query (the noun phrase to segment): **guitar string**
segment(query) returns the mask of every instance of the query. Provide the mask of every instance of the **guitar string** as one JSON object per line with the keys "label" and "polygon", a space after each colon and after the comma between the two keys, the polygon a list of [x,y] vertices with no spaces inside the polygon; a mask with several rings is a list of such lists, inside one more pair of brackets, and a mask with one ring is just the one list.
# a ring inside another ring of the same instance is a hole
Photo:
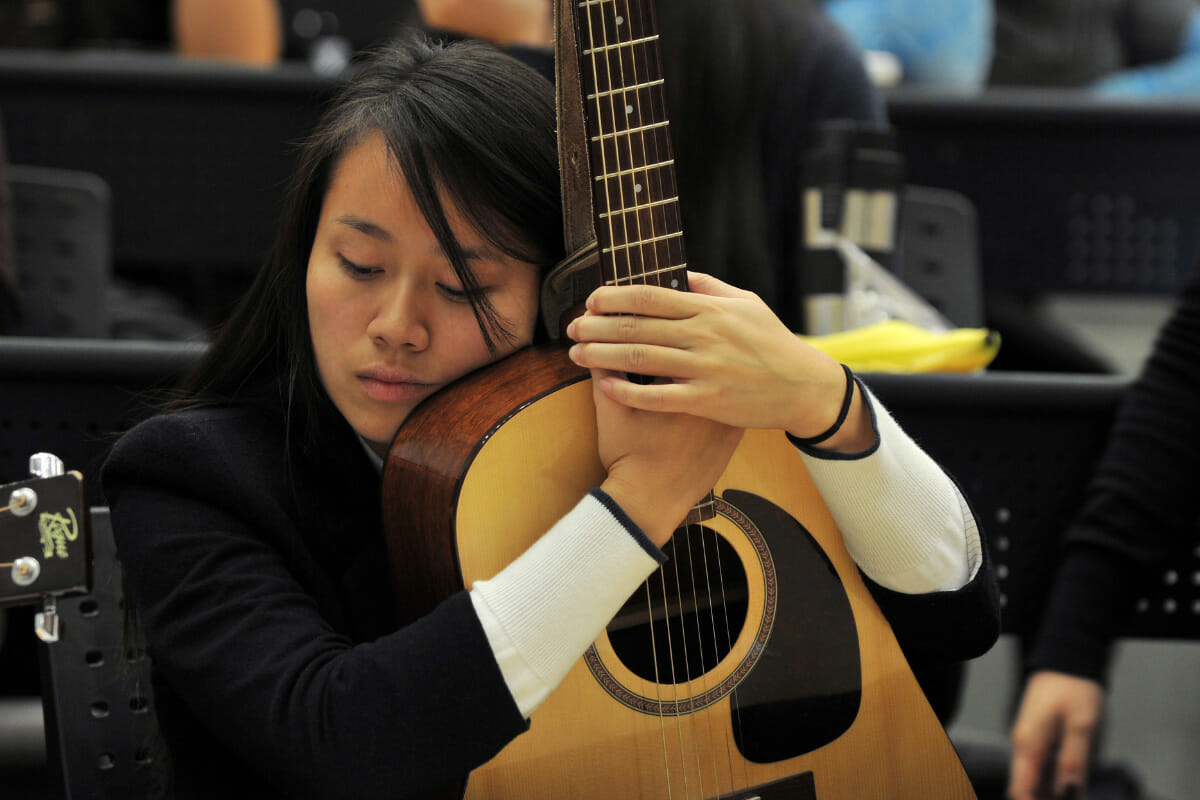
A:
{"label": "guitar string", "polygon": [[[600,128],[603,117],[603,110],[600,95],[599,69],[597,63],[599,52],[604,54],[606,75],[611,107],[612,72],[607,52],[598,50],[593,10],[599,11],[603,23],[604,1],[583,0],[577,4],[578,12],[586,16],[589,41],[589,59],[592,71],[592,89],[595,102],[596,129]],[[654,634],[653,604],[647,580],[647,609],[657,696],[659,711],[658,715],[668,799],[673,797],[671,777],[670,756],[663,705],[662,686],[658,670],[657,643]],[[610,243],[614,242],[613,208],[604,139],[598,139],[597,144],[603,181],[607,215],[606,219]],[[620,283],[617,273],[615,249],[610,256],[610,262],[613,268],[613,282]],[[618,176],[618,186],[623,195],[623,184]],[[621,225],[628,225],[623,215]],[[583,26],[576,26],[577,31]]]}
{"label": "guitar string", "polygon": [[[673,180],[671,202],[665,202],[660,206],[666,229],[676,231],[675,239],[665,237],[670,271],[686,270],[685,242],[681,235],[682,223],[677,187]],[[695,562],[692,544],[694,537],[691,524],[685,527],[685,540],[688,548],[692,587],[692,597],[697,633],[698,654],[701,660],[701,682],[704,693],[708,692],[708,669],[704,659],[703,636],[701,630],[701,603],[695,579]],[[713,595],[707,554],[708,544],[703,525],[699,523],[696,527],[699,536],[704,567],[705,601],[704,606],[708,608],[713,642],[713,656],[720,662],[715,618],[713,614]],[[709,704],[703,712],[709,733],[708,741],[716,789],[721,793],[720,762],[714,742],[713,722],[720,709],[716,704]],[[660,136],[654,138],[654,157],[646,162],[658,165],[674,165],[674,158],[668,133],[665,129],[660,129]],[[661,87],[665,73],[661,58],[661,40],[653,50],[656,69],[646,68],[647,75],[659,75],[659,96],[664,119],[668,117],[665,100]],[[724,737],[725,768],[731,792],[735,791],[733,745],[727,733]],[[639,10],[650,15],[649,30],[658,31],[656,13],[652,4],[642,3]],[[722,580],[722,613],[726,622],[727,644],[729,631],[728,618],[728,605]],[[686,284],[686,273],[682,276],[672,276],[672,287],[679,287],[680,279]],[[747,765],[742,761],[744,787],[749,785]],[[693,734],[698,748],[700,739],[693,725]],[[661,140],[667,153],[659,152],[658,144]],[[716,558],[720,569],[720,549],[716,548]],[[703,776],[699,756],[697,751],[698,771]],[[653,205],[648,212],[654,222]],[[666,272],[656,264],[657,272]],[[726,653],[732,652],[732,645],[726,648]],[[656,258],[659,249],[656,244],[655,249]]]}
{"label": "guitar string", "polygon": [[[683,228],[677,223],[672,229],[669,216],[671,208],[678,212],[677,192],[669,193],[663,173],[672,161],[669,134],[669,120],[662,88],[663,71],[657,21],[652,5],[646,1],[631,3],[627,0],[625,12],[630,40],[648,41],[633,52],[634,87],[633,92],[641,141],[647,199],[645,209],[651,233],[651,258],[655,276],[661,276],[669,272],[670,286],[679,287],[679,279],[674,273],[683,261],[683,243],[681,237],[668,238],[673,233],[678,234]],[[700,797],[708,797],[704,790],[705,760],[711,761],[717,799],[721,796],[718,759],[704,757],[700,725],[706,725],[708,732],[708,752],[713,755],[713,705],[699,711],[692,709],[688,714]],[[693,550],[694,526],[686,522],[676,534],[686,548],[691,582],[691,600],[697,636],[698,673],[702,696],[706,696],[709,688],[701,628],[701,600],[697,588]],[[675,548],[674,566],[681,638],[689,701],[696,697],[695,680],[690,661],[684,600],[685,586],[680,573],[680,548]],[[656,128],[647,138],[648,122],[640,86],[645,86],[652,120],[660,116],[667,126]],[[659,235],[656,209],[662,209],[665,230]],[[665,206],[654,205],[657,200],[664,200],[674,193],[674,202]],[[666,249],[667,270],[659,261],[662,247]],[[657,191],[650,192],[652,169],[657,180]],[[627,98],[625,111],[628,116],[635,108]],[[704,538],[702,526],[697,526],[702,542]],[[659,79],[658,86],[652,85],[655,78]],[[637,22],[634,26],[634,5]],[[639,227],[642,214],[638,211]],[[660,277],[656,284],[664,285]]]}
{"label": "guitar string", "polygon": [[[592,70],[592,87],[595,104],[595,116],[597,129],[601,128],[602,110],[599,85],[599,72],[597,66],[598,52],[592,10],[593,0],[583,0],[578,5],[587,19],[589,42],[588,55]],[[597,136],[597,149],[600,161],[600,171],[604,192],[606,211],[610,212],[605,217],[610,245],[615,239],[615,231],[611,212],[613,205],[610,189],[609,173],[603,139]],[[609,257],[613,268],[613,283],[619,283],[619,277],[616,273],[615,252]]]}
{"label": "guitar string", "polygon": [[[720,607],[724,616],[724,626],[726,642],[728,652],[732,652],[732,637],[726,588],[725,574],[719,550],[715,557],[718,572],[717,580],[721,597]],[[744,741],[741,710],[737,684],[735,684],[730,695],[730,708],[732,727],[736,729],[737,738]],[[742,761],[744,783],[749,786],[748,767],[744,758]],[[747,618],[749,610],[749,588],[747,580]]]}
{"label": "guitar string", "polygon": [[[696,580],[695,551],[692,545],[692,524],[687,526],[687,540],[697,645],[700,656],[701,690],[706,696],[709,690],[708,679],[708,668],[704,653],[704,634],[702,620],[700,593]],[[710,705],[705,711],[705,721],[707,726],[709,749],[716,756],[714,744],[716,737],[713,729],[714,721],[714,705]],[[718,800],[722,796],[720,773],[719,758],[713,757],[711,759]],[[706,540],[702,523],[696,526],[701,544],[700,549],[706,564]],[[706,590],[704,604],[709,610],[710,620],[712,616],[712,593],[710,585]],[[719,663],[718,650],[714,647],[713,654],[715,660],[713,666]],[[732,790],[732,770],[730,770],[730,785]],[[726,754],[728,759],[728,743],[726,743]],[[714,629],[713,634],[714,643],[716,636]]]}
{"label": "guitar string", "polygon": [[[697,525],[704,565],[705,605],[708,609],[713,643],[713,655],[719,663],[716,624],[713,609],[713,594],[707,554],[708,543],[702,525]],[[689,562],[692,572],[694,606],[704,690],[707,692],[707,668],[703,660],[703,637],[700,632],[701,608],[698,589],[695,584],[695,561],[692,555],[692,532],[689,524],[686,535],[689,551]],[[704,713],[709,733],[710,754],[718,792],[720,792],[720,762],[713,732],[714,717],[720,712],[717,704],[710,704]],[[680,236],[666,242],[670,263],[675,271],[686,270],[687,265],[684,238]],[[664,221],[668,228],[678,232],[682,231],[681,209],[678,199],[678,186],[674,184],[674,202],[665,205],[662,209]],[[725,767],[731,793],[735,790],[733,746],[727,733],[724,738]],[[656,148],[654,164],[675,164],[669,136],[664,133],[661,139],[667,151],[665,155]],[[661,40],[653,51],[656,61],[656,70],[649,70],[666,79],[661,56]],[[641,7],[651,17],[650,29],[659,31],[654,5],[647,3]],[[722,610],[728,634],[728,609],[722,583]],[[672,280],[672,286],[678,286],[681,280],[685,285],[679,288],[686,289],[686,272]],[[746,763],[742,760],[744,785],[749,786]],[[661,99],[664,116],[668,116],[664,95]],[[716,551],[719,565],[720,552],[719,547]],[[733,651],[730,645],[725,653]]]}
{"label": "guitar string", "polygon": [[[628,0],[622,10],[619,3],[614,0],[611,4],[613,31],[611,39],[607,34],[608,16],[603,14],[604,40],[614,42],[616,48],[606,52],[606,63],[611,73],[612,66],[611,57],[615,52],[623,115],[619,114],[615,100],[617,93],[612,91],[608,93],[613,132],[613,147],[618,169],[621,169],[618,136],[624,140],[628,158],[628,179],[632,184],[632,213],[638,247],[624,247],[624,256],[628,265],[630,283],[635,280],[633,258],[636,249],[638,280],[646,284],[647,266],[646,242],[650,241],[655,283],[662,285],[657,270],[657,245],[652,242],[655,234],[652,212],[649,219],[649,236],[643,231],[638,196],[651,196],[645,128],[645,117],[637,89],[633,90],[635,107],[628,96],[629,87],[638,85],[637,57],[644,45],[645,29],[641,30],[639,38],[635,40]],[[660,567],[667,651],[669,657],[674,710],[674,726],[678,742],[684,794],[691,798],[691,783],[687,767],[687,750],[684,744],[679,682],[676,672],[675,642],[671,626],[671,610],[666,590],[667,584],[665,568]],[[619,178],[624,224],[629,225],[630,205],[625,202],[626,178]],[[629,125],[636,120],[636,136],[640,141],[641,163],[634,148],[635,132]],[[686,641],[681,641],[685,672],[690,673],[687,663]],[[675,558],[676,586],[677,597],[679,588],[678,562]],[[632,79],[626,75],[626,54],[628,58]],[[704,795],[702,779],[698,788],[702,799]],[[682,608],[680,606],[680,627],[683,632]],[[622,40],[622,28],[628,39]],[[693,750],[696,741],[693,733]],[[624,242],[629,243],[628,234]]]}
{"label": "guitar string", "polygon": [[[679,756],[684,787],[685,798],[691,798],[689,774],[687,767],[686,749],[683,742],[683,733],[681,719],[681,707],[679,699],[679,686],[676,671],[673,638],[670,628],[671,624],[671,617],[670,606],[666,590],[665,571],[660,567],[661,582],[663,599],[663,616],[666,632],[667,654],[670,667],[670,679],[673,692],[674,723],[675,731],[679,746]],[[651,625],[653,631],[653,617]]]}
{"label": "guitar string", "polygon": [[[718,631],[714,608],[717,604],[713,602],[712,573],[708,557],[707,542],[702,539],[702,556],[709,603],[710,627],[714,652],[719,652]],[[726,596],[724,590],[724,580],[719,547],[714,547],[721,591],[721,608],[723,613],[726,632],[727,654],[732,653],[729,632],[729,620]],[[734,760],[732,752],[733,744],[726,735],[725,743],[727,766],[731,787],[735,784],[734,769]],[[740,716],[737,704],[737,686],[735,685],[730,694],[730,714],[739,720],[738,726],[740,734]],[[742,764],[743,769],[742,780],[743,787],[749,786],[748,770],[743,759]]]}
{"label": "guitar string", "polygon": [[[665,715],[661,688],[657,690],[658,714],[666,780],[666,786],[668,798],[672,797],[670,761],[665,728]],[[656,638],[654,632],[653,604],[649,579],[644,584],[646,590],[647,608],[650,613],[648,620],[654,680],[656,687],[661,687]]]}

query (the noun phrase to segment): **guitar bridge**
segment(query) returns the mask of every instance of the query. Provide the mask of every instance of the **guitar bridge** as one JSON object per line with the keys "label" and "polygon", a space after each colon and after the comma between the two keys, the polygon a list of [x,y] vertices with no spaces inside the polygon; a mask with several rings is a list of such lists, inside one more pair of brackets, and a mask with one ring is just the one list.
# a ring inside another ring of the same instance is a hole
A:
{"label": "guitar bridge", "polygon": [[805,772],[791,777],[736,792],[731,796],[731,800],[817,800],[813,772]]}

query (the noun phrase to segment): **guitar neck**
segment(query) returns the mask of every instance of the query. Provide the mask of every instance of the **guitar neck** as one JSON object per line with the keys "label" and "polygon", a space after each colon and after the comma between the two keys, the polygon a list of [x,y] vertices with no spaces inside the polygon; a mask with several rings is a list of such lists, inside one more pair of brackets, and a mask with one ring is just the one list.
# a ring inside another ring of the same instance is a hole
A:
{"label": "guitar neck", "polygon": [[593,181],[593,208],[602,277],[606,284],[654,284],[686,290],[686,260],[663,82],[662,64],[653,0],[582,0],[574,5],[586,126]]}

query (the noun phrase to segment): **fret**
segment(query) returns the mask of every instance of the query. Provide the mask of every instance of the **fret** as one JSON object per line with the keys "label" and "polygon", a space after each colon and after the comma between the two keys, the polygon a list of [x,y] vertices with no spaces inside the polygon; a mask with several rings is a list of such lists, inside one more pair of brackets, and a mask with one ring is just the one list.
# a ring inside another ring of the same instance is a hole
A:
{"label": "fret", "polygon": [[654,282],[686,289],[686,280],[678,270],[687,268],[674,172],[675,162],[670,140],[658,37],[649,0],[633,0],[625,5],[607,0],[585,0],[577,3],[577,29],[582,50],[580,70],[594,190],[593,204],[602,275],[611,282]]}
{"label": "fret", "polygon": [[594,31],[603,33],[603,37],[609,41],[626,40],[637,38],[644,38],[656,32],[651,14],[644,4],[631,3],[623,10],[618,8],[616,4],[609,2],[580,4],[581,30],[585,32]]}
{"label": "fret", "polygon": [[668,205],[678,203],[678,197],[668,197],[666,198],[639,205],[628,206],[622,209],[611,212],[602,212],[598,214],[598,218],[605,219],[614,216],[633,214],[643,211],[650,211],[661,208]]}
{"label": "fret", "polygon": [[588,100],[596,100],[628,92],[654,88],[663,86],[665,82],[662,78],[657,79],[621,87],[615,88],[600,92],[586,95]]}
{"label": "fret", "polygon": [[585,49],[582,51],[584,55],[591,56],[603,53],[609,53],[626,48],[635,47],[656,42],[660,38],[656,35],[654,35],[631,40],[618,42],[608,44],[603,44],[599,46]]}
{"label": "fret", "polygon": [[591,141],[596,142],[617,137],[640,133],[666,127],[669,123],[665,120],[647,125],[631,128],[627,130],[606,132],[591,137]]}
{"label": "fret", "polygon": [[682,238],[682,233],[678,231],[658,236],[654,236],[644,237],[634,242],[621,244],[601,249],[601,253],[612,253],[622,250],[626,250],[637,247],[654,245],[654,244]]}
{"label": "fret", "polygon": [[642,239],[660,237],[666,234],[679,232],[681,228],[679,211],[675,196],[670,196],[658,201],[636,205],[617,203],[607,212],[603,203],[598,204],[597,227],[598,238],[602,249],[615,253],[623,243],[631,243]]}
{"label": "fret", "polygon": [[675,163],[673,158],[669,160],[657,163],[638,166],[598,175],[593,179],[598,182],[606,179],[632,175],[645,170],[666,168],[670,167]]}
{"label": "fret", "polygon": [[640,84],[654,82],[662,77],[656,48],[646,48],[638,51],[626,50],[610,52],[589,62],[584,71],[585,94],[601,95],[615,90],[619,91]]}
{"label": "fret", "polygon": [[[637,205],[677,195],[673,169],[661,167],[657,168],[636,167],[633,169],[610,173],[599,177],[595,181],[612,196],[621,197],[626,201],[623,205]],[[610,207],[610,211],[617,210]]]}
{"label": "fret", "polygon": [[590,150],[595,172],[612,174],[646,167],[647,164],[659,164],[673,160],[668,128],[664,127],[660,129],[633,136],[619,137],[611,137],[605,140],[591,143]]}
{"label": "fret", "polygon": [[[615,95],[611,101],[601,101],[591,110],[597,119],[597,130],[611,134],[634,133],[647,138],[655,136],[653,131],[667,123],[665,104],[662,98],[645,93],[629,93],[622,102]],[[664,131],[663,140],[667,140]]]}
{"label": "fret", "polygon": [[[686,264],[672,266],[643,272],[637,275],[633,275],[627,276],[624,280],[628,281],[635,277],[640,279],[653,278],[664,276],[672,276],[678,272],[684,271],[688,268]],[[609,286],[621,284],[622,278],[615,278],[605,279],[604,284]]]}

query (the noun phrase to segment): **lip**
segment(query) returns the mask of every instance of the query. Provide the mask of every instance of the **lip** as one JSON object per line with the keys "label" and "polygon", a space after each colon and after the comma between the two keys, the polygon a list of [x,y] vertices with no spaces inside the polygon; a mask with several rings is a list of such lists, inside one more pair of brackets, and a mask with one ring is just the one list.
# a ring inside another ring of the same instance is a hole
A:
{"label": "lip", "polygon": [[436,387],[435,385],[418,381],[411,374],[387,369],[371,369],[355,375],[369,398],[380,402],[391,403],[406,403],[421,399],[432,392]]}

